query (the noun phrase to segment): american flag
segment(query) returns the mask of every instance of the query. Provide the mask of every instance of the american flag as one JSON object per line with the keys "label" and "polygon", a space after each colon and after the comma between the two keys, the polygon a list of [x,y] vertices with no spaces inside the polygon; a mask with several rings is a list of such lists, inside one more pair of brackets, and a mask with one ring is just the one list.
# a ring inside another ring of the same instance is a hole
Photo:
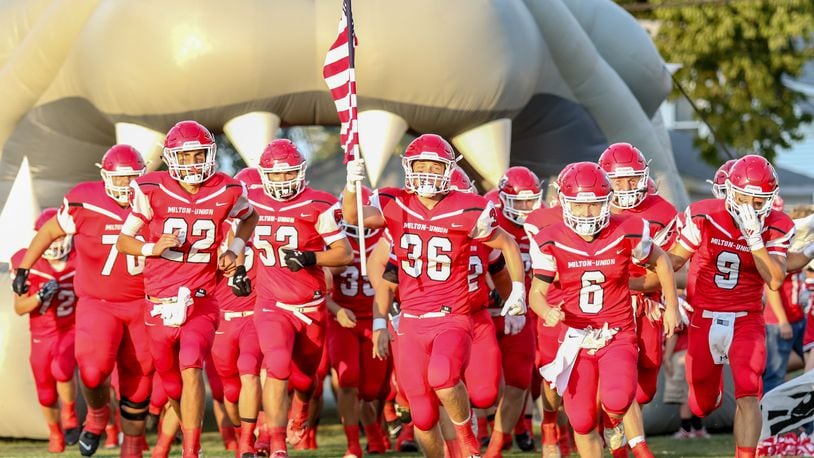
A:
{"label": "american flag", "polygon": [[354,33],[351,5],[351,0],[344,0],[341,17],[339,23],[337,37],[326,55],[323,68],[323,76],[335,103],[341,124],[340,141],[345,154],[345,162],[355,159],[358,149],[358,116],[354,59],[354,49],[357,43]]}

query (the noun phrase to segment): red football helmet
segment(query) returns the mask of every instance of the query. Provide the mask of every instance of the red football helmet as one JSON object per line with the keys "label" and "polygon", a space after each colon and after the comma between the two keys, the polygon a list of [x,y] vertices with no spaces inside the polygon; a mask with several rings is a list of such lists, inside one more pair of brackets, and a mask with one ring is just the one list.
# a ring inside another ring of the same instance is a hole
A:
{"label": "red football helmet", "polygon": [[[596,234],[608,225],[610,220],[610,207],[614,192],[609,177],[597,164],[590,162],[580,162],[572,165],[560,178],[559,200],[562,207],[563,218],[567,225],[579,235],[584,236],[591,236]],[[599,206],[595,210],[591,207],[595,205]]]}
{"label": "red football helmet", "polygon": [[638,177],[637,183],[630,189],[614,189],[614,198],[612,205],[618,208],[625,209],[634,208],[642,202],[647,195],[649,172],[648,162],[640,150],[628,143],[616,143],[611,145],[603,152],[598,161],[599,166],[605,171],[613,184],[615,179],[620,178]]}
{"label": "red football helmet", "polygon": [[776,173],[772,165],[762,156],[754,155],[747,155],[736,161],[730,169],[726,182],[726,208],[736,220],[740,222],[739,211],[739,204],[743,203],[750,198],[763,200],[759,207],[754,209],[758,216],[765,220],[772,207],[773,202],[779,191]]}
{"label": "red football helmet", "polygon": [[[451,145],[440,136],[433,134],[423,134],[415,139],[408,145],[402,158],[402,164],[405,174],[405,189],[415,193],[422,197],[429,197],[448,192],[450,188],[450,179],[455,166],[458,159]],[[443,164],[445,168],[442,173],[422,172],[413,172],[413,166],[415,161],[431,161]]]}
{"label": "red football helmet", "polygon": [[488,201],[492,203],[496,209],[500,209],[502,204],[500,200],[499,194],[499,190],[497,188],[491,190],[484,194],[484,198]]}
{"label": "red football helmet", "polygon": [[502,212],[506,218],[519,225],[523,225],[528,214],[542,206],[542,184],[538,177],[529,168],[519,166],[509,168],[499,180],[498,185],[499,197],[502,203]]}
{"label": "red football helmet", "polygon": [[454,166],[450,179],[450,190],[454,190],[469,193],[477,194],[477,190],[469,177],[463,169],[457,166]]}
{"label": "red football helmet", "polygon": [[555,192],[551,195],[549,203],[550,207],[555,207],[560,205],[559,196],[559,190],[560,190],[563,177],[567,174],[569,170],[573,167],[574,163],[569,163],[560,171],[555,181],[550,184],[551,187],[553,187]]}
{"label": "red football helmet", "polygon": [[729,172],[737,160],[731,159],[721,165],[716,172],[713,180],[707,180],[708,183],[712,184],[712,192],[714,197],[720,199],[726,198],[726,181],[729,175]]}
{"label": "red football helmet", "polygon": [[[47,249],[43,252],[42,257],[47,260],[58,260],[63,258],[68,255],[72,248],[72,235],[65,235],[54,240]],[[46,208],[41,213],[35,222],[34,230],[38,231],[52,218],[57,215],[58,211],[56,208]]]}
{"label": "red football helmet", "polygon": [[[354,225],[348,224],[343,218],[340,223],[348,236],[358,239],[359,235],[359,229],[358,225]],[[369,187],[362,185],[361,188],[362,205],[365,206],[371,205],[371,200],[373,192]],[[368,238],[374,235],[380,231],[380,229],[373,229],[365,226],[365,238]],[[339,197],[341,207],[341,203],[343,196],[341,193]]]}
{"label": "red football helmet", "polygon": [[651,195],[657,195],[659,194],[659,190],[655,180],[651,177],[648,177],[648,182],[647,193]]}
{"label": "red football helmet", "polygon": [[[287,139],[275,139],[266,147],[261,155],[258,167],[260,171],[261,180],[266,194],[276,200],[288,200],[299,194],[306,186],[305,175],[307,165],[306,161],[293,142]],[[297,176],[289,180],[284,176],[279,176],[284,180],[278,181],[270,179],[269,174],[277,174],[295,171]]]}
{"label": "red football helmet", "polygon": [[119,186],[114,183],[113,177],[124,176],[135,178],[144,174],[146,170],[144,161],[140,153],[133,146],[122,144],[118,144],[113,146],[103,155],[102,162],[95,164],[101,169],[100,173],[104,182],[106,194],[122,205],[128,205],[131,191],[129,183],[123,186]]}
{"label": "red football helmet", "polygon": [[246,187],[248,189],[258,188],[263,186],[261,178],[260,173],[257,168],[253,167],[246,167],[238,172],[234,177],[237,180],[243,183]]}
{"label": "red football helmet", "polygon": [[[170,129],[165,139],[163,153],[163,159],[167,165],[171,178],[191,184],[199,184],[204,182],[215,173],[216,142],[213,135],[202,125],[194,121],[181,121]],[[205,158],[203,162],[185,163],[189,159],[184,155],[184,165],[179,162],[179,154],[199,150],[205,150]]]}

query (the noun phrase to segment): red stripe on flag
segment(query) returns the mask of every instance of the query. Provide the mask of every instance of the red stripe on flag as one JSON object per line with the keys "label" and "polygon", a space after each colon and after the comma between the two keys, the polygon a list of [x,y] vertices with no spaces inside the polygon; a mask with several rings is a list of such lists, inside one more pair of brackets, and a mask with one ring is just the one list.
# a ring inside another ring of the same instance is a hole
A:
{"label": "red stripe on flag", "polygon": [[340,135],[340,142],[344,151],[345,163],[355,158],[355,154],[358,149],[358,115],[354,63],[352,59],[354,49],[357,42],[353,29],[352,14],[347,1],[343,1],[343,8],[339,23],[337,37],[327,53],[323,68],[323,76],[336,106],[339,119],[341,124]]}

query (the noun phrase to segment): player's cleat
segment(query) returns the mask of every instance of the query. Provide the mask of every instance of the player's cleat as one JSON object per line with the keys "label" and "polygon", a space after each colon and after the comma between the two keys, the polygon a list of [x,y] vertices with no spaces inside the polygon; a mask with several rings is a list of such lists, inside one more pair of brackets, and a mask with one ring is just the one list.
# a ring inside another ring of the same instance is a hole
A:
{"label": "player's cleat", "polygon": [[521,451],[528,452],[535,450],[535,443],[534,438],[528,431],[524,431],[523,433],[515,435],[515,441],[518,447]]}
{"label": "player's cleat", "polygon": [[66,429],[65,434],[65,443],[68,445],[74,445],[78,442],[82,429],[77,426],[77,427]]}
{"label": "player's cleat", "polygon": [[694,435],[692,431],[688,431],[683,429],[680,429],[672,435],[672,439],[683,440],[690,439],[694,438]]}
{"label": "player's cleat", "polygon": [[705,427],[701,427],[703,428],[697,430],[693,429],[691,433],[693,438],[709,439],[711,436],[707,431]]}
{"label": "player's cleat", "polygon": [[240,458],[255,458],[257,455],[255,453],[249,452],[245,452],[240,455]]}
{"label": "player's cleat", "polygon": [[288,454],[286,450],[276,450],[271,456],[271,458],[288,458],[289,455]]}
{"label": "player's cleat", "polygon": [[90,456],[94,455],[100,443],[101,435],[93,433],[87,430],[83,430],[80,435],[78,443],[79,447],[80,454],[83,456]]}
{"label": "player's cleat", "polygon": [[561,450],[558,444],[542,444],[542,458],[562,458]]}
{"label": "player's cleat", "polygon": [[403,425],[399,418],[395,420],[387,422],[386,423],[388,434],[391,439],[396,439],[402,431]]}
{"label": "player's cleat", "polygon": [[295,446],[301,442],[307,435],[309,426],[307,418],[291,418],[288,423],[286,433],[286,437],[287,441],[291,446]]}

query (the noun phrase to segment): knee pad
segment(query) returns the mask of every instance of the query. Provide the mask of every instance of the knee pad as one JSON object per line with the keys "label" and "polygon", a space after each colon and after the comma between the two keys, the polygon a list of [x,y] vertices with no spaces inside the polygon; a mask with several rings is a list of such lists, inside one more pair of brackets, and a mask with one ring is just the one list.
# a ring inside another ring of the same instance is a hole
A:
{"label": "knee pad", "polygon": [[176,401],[180,400],[182,391],[182,382],[180,374],[172,373],[163,373],[165,374],[160,374],[164,392],[168,399],[176,400]]}
{"label": "knee pad", "polygon": [[423,431],[427,431],[433,428],[438,421],[439,412],[438,411],[438,399],[432,394],[428,393],[420,396],[414,396],[410,398],[410,415],[414,426]]}
{"label": "knee pad", "polygon": [[45,387],[37,386],[37,391],[38,401],[41,406],[46,407],[55,407],[58,399],[58,395],[55,387]]}
{"label": "knee pad", "polygon": [[264,356],[264,365],[268,376],[280,380],[285,380],[291,378],[291,356],[287,350],[283,348],[273,348],[268,350]]}
{"label": "knee pad", "polygon": [[382,380],[376,380],[364,379],[359,381],[359,396],[363,401],[368,402],[386,397],[382,395],[385,394],[382,388]]}
{"label": "knee pad", "polygon": [[460,372],[454,373],[452,361],[447,355],[441,354],[433,354],[430,358],[427,373],[427,379],[428,383],[434,390],[448,388],[455,386],[460,380]]}
{"label": "knee pad", "polygon": [[79,370],[81,380],[86,387],[90,389],[94,389],[100,386],[107,378],[111,374],[105,373],[97,366],[92,364],[84,364],[80,363]]}
{"label": "knee pad", "polygon": [[644,369],[640,368],[639,373],[636,396],[636,401],[642,405],[647,404],[652,401],[657,390],[658,376],[658,369]]}
{"label": "knee pad", "polygon": [[237,365],[239,375],[259,375],[260,371],[261,361],[260,355],[249,353],[241,353],[238,358]]}
{"label": "knee pad", "polygon": [[145,419],[148,413],[148,409],[150,404],[148,399],[140,402],[135,402],[122,395],[120,401],[120,412],[121,418],[133,421],[141,421]]}
{"label": "knee pad", "polygon": [[[499,387],[491,383],[475,383],[477,384],[468,383],[467,388],[472,406],[473,408],[484,409],[488,409],[496,404],[499,392]],[[482,380],[478,380],[478,382],[482,382]]]}
{"label": "knee pad", "polygon": [[237,404],[239,400],[240,393],[241,387],[241,383],[239,377],[235,376],[229,376],[227,377],[222,377],[224,399],[233,404]]}
{"label": "knee pad", "polygon": [[130,374],[124,374],[120,379],[120,385],[119,390],[121,398],[126,398],[135,403],[149,402],[153,383],[150,376]]}
{"label": "knee pad", "polygon": [[585,435],[590,433],[595,430],[596,430],[598,422],[598,418],[593,417],[587,412],[582,411],[578,412],[572,412],[568,413],[568,419],[574,431],[578,434]]}
{"label": "knee pad", "polygon": [[622,389],[615,389],[611,390],[606,390],[601,393],[602,396],[601,403],[604,408],[604,410],[610,414],[619,415],[624,415],[627,411],[632,403],[635,394]]}
{"label": "knee pad", "polygon": [[337,370],[337,378],[339,386],[343,388],[360,388],[360,394],[362,388],[360,379],[360,375],[358,370],[351,370],[347,367],[345,367]]}

